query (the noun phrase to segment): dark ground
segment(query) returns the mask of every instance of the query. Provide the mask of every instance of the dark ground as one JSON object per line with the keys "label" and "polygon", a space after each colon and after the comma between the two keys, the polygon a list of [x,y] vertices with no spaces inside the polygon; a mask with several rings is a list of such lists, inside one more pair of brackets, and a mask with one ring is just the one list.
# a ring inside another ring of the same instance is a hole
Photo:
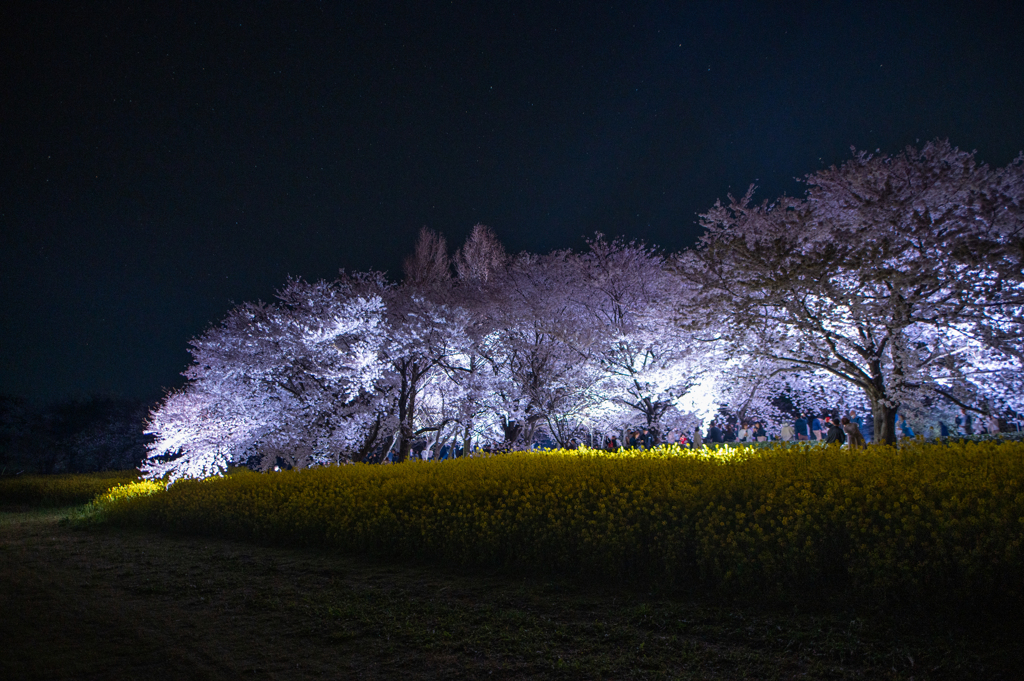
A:
{"label": "dark ground", "polygon": [[59,521],[68,511],[8,509],[0,518],[0,679],[147,679],[173,678],[546,679],[1020,679],[1024,660],[1019,644],[1024,626],[998,621],[963,623],[947,617],[902,617],[845,606],[735,605],[713,598],[481,573],[467,573],[436,566],[389,566],[381,562],[295,549],[265,547],[218,539],[174,537],[155,533],[76,528]]}

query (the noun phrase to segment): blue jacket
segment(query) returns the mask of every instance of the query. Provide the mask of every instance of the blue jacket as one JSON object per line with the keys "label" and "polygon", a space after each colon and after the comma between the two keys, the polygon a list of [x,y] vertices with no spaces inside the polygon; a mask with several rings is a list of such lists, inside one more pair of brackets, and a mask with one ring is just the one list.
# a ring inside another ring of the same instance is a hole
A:
{"label": "blue jacket", "polygon": [[794,426],[797,436],[801,435],[808,436],[807,427],[807,422],[804,418],[799,418],[795,420]]}

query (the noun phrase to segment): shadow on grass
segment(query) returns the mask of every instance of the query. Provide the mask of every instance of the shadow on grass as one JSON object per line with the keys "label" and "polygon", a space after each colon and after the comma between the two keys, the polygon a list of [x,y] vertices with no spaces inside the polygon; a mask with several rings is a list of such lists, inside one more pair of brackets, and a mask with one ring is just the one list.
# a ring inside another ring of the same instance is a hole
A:
{"label": "shadow on grass", "polygon": [[1018,678],[1024,663],[1017,645],[1024,628],[1012,620],[930,618],[896,612],[860,610],[852,603],[805,602],[740,604],[701,593],[663,593],[564,580],[462,570],[435,565],[400,565],[309,550],[260,546],[228,540],[171,536],[153,532],[74,527],[61,521],[76,509],[9,509],[0,513],[0,641],[0,679],[140,678],[608,679],[976,679]]}

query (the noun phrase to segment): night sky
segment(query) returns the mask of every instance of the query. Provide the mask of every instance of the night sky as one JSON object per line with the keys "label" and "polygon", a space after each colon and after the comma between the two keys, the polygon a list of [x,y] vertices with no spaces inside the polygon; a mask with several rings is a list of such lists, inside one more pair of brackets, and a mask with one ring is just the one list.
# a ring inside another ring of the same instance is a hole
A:
{"label": "night sky", "polygon": [[640,239],[674,250],[693,244],[696,214],[756,181],[762,198],[801,191],[793,179],[850,157],[850,146],[888,151],[941,136],[994,165],[1006,165],[1024,146],[1024,14],[1015,3],[652,3],[339,3],[132,2],[3,2],[0,25],[0,392],[44,400],[98,393],[147,399],[181,383],[189,340],[244,300],[270,300],[288,275],[330,279],[340,269],[383,269],[396,276],[422,225],[441,231],[455,248],[477,222],[491,226],[511,251],[579,248],[594,231]]}

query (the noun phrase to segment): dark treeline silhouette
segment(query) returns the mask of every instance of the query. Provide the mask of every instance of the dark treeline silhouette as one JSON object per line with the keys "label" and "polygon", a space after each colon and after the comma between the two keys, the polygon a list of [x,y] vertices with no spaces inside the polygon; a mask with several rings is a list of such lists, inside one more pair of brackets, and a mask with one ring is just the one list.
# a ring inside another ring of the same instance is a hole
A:
{"label": "dark treeline silhouette", "polygon": [[146,445],[151,439],[143,433],[145,420],[152,405],[149,401],[96,395],[83,398],[69,399],[42,405],[34,405],[19,397],[0,395],[0,476],[24,473],[81,473],[136,468],[146,456]]}

